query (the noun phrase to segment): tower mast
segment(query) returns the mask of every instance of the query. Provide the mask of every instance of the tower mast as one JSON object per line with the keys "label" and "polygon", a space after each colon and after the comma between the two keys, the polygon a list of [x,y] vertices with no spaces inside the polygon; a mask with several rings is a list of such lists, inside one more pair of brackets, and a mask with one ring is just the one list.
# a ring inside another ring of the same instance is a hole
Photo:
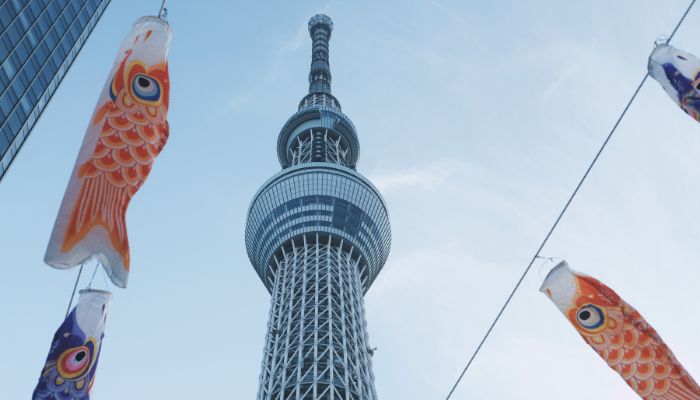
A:
{"label": "tower mast", "polygon": [[389,253],[391,237],[387,208],[379,191],[364,177],[355,170],[359,154],[359,142],[354,125],[342,112],[339,102],[331,93],[331,76],[329,60],[329,41],[334,24],[327,15],[318,14],[309,20],[309,31],[313,42],[308,94],[301,101],[297,112],[285,123],[278,137],[277,151],[282,170],[265,183],[254,197],[248,212],[245,235],[248,256],[272,298],[257,400],[300,400],[304,399],[373,400],[377,399],[371,365],[372,351],[368,343],[363,297],[385,263]]}
{"label": "tower mast", "polygon": [[331,93],[331,76],[329,60],[329,42],[333,28],[332,20],[327,16],[318,14],[309,21],[309,30],[312,41],[312,62],[309,77],[309,93],[319,92],[329,94]]}

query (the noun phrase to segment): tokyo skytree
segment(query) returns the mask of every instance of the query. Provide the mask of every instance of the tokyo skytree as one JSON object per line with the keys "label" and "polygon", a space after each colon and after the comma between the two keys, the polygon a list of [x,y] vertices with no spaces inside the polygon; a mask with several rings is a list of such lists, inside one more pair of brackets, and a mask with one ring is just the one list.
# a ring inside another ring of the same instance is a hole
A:
{"label": "tokyo skytree", "polygon": [[329,42],[334,24],[328,16],[319,14],[310,19],[308,27],[313,42],[308,94],[300,101],[297,112],[288,119],[278,135],[277,152],[282,170],[267,181],[254,196],[248,212],[245,234],[247,253],[254,268],[272,297],[257,400],[299,400],[303,399],[376,400],[371,361],[373,351],[368,342],[363,297],[385,264],[390,250],[391,234],[387,208],[381,195],[371,182],[356,171],[360,147],[355,127],[331,92],[331,75],[329,61]]}

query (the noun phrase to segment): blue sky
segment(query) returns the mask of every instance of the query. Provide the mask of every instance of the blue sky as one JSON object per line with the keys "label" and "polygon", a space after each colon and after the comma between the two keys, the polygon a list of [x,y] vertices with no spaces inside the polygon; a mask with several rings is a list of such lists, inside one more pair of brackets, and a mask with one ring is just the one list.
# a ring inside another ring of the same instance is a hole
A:
{"label": "blue sky", "polygon": [[[377,389],[380,399],[442,399],[447,392],[643,74],[656,37],[670,32],[687,5],[686,1],[499,2],[417,1],[196,2],[171,0],[169,18],[172,23],[170,140],[127,213],[133,268],[126,291],[116,288],[94,392],[94,399],[255,398],[270,298],[247,259],[242,235],[248,204],[259,185],[280,169],[275,152],[277,133],[307,90],[310,43],[305,24],[314,13],[325,12],[336,22],[331,43],[333,91],[358,129],[362,148],[358,168],[384,192],[391,214],[393,241],[389,261],[365,298]],[[653,324],[691,374],[700,378],[698,296],[700,245],[700,127],[674,105],[655,81],[645,87],[543,254],[567,259],[573,268],[597,277],[615,289]],[[160,3],[129,0],[112,3],[0,186],[0,263],[5,274],[0,283],[0,302],[5,318],[0,340],[5,346],[0,368],[6,398],[26,398],[34,388],[54,332],[62,320],[77,270],[57,271],[42,264],[46,243],[90,115],[123,36],[138,16],[155,13]],[[591,351],[538,288],[549,266],[537,263],[456,393],[453,399],[636,399],[634,393]],[[699,55],[700,10],[693,10],[673,41],[676,46]],[[104,288],[101,271],[92,286]]]}

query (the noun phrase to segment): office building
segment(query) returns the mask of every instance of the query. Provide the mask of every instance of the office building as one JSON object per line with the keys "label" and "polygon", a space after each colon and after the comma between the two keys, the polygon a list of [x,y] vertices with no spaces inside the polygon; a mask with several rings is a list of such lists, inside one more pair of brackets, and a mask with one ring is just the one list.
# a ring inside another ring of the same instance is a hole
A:
{"label": "office building", "polygon": [[44,110],[93,29],[111,0],[6,0],[0,6],[0,182],[40,116]]}

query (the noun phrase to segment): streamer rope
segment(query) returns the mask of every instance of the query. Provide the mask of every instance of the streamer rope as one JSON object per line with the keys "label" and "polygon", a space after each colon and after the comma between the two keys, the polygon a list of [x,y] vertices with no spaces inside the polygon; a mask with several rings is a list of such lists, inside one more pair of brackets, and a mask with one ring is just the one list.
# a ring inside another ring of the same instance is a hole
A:
{"label": "streamer rope", "polygon": [[[492,323],[478,345],[447,396],[445,400],[449,400],[464,376],[468,370],[498,321],[501,317],[526,276],[529,272],[536,259],[540,257],[540,253],[564,215],[602,153],[610,140],[649,76],[648,71],[644,76],[618,118],[580,180],[553,224],[512,290]],[[697,0],[692,0],[670,35],[667,41],[668,44],[672,39]]]}

